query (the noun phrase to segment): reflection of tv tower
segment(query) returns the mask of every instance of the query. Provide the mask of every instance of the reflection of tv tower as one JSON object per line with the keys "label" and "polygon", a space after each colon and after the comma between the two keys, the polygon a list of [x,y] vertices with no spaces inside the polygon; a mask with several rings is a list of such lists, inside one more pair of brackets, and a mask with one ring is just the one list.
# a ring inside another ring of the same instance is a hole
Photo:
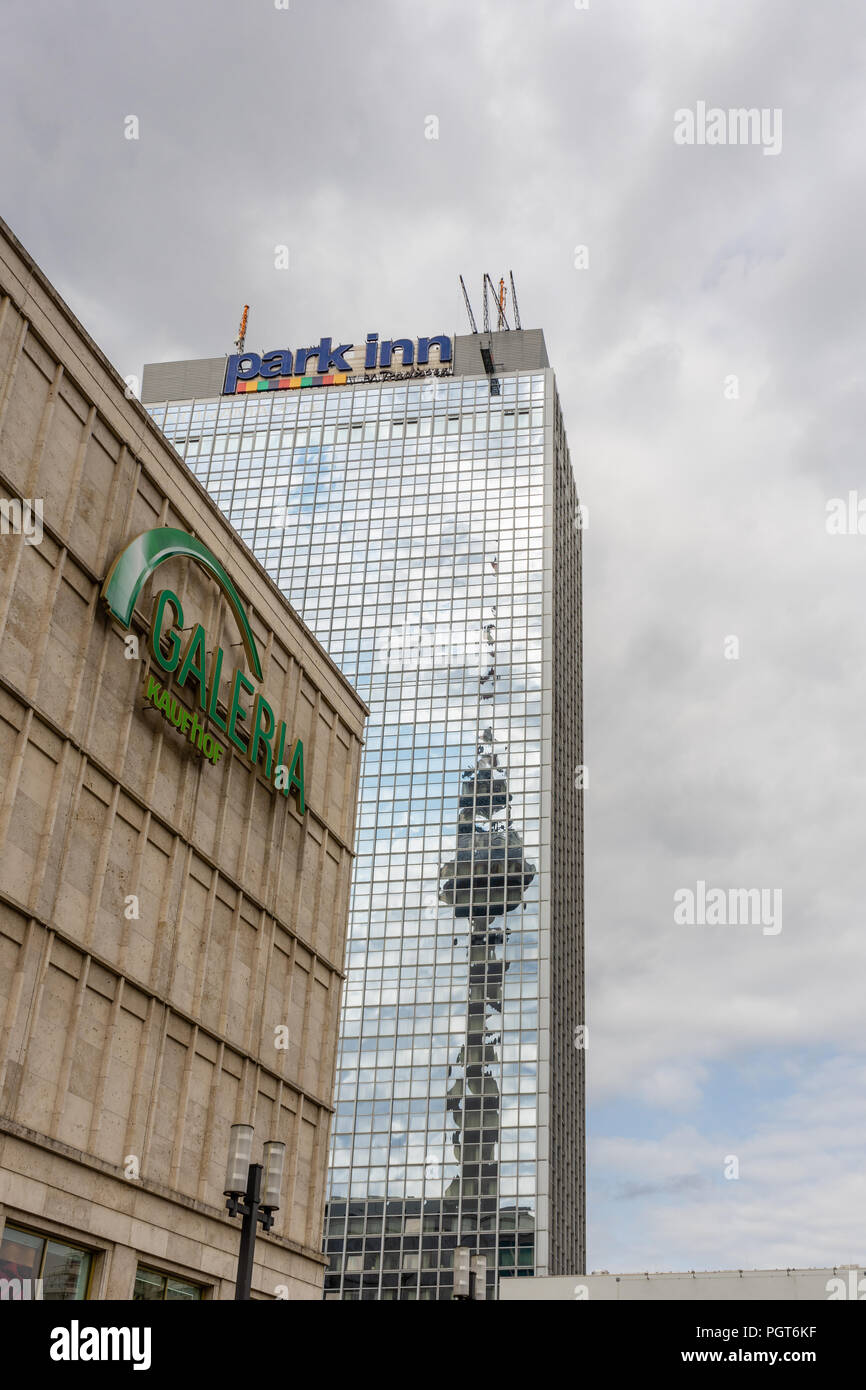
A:
{"label": "reflection of tv tower", "polygon": [[[509,931],[504,921],[494,930],[493,922],[520,905],[537,869],[525,859],[522,837],[512,824],[506,768],[501,766],[496,744],[492,723],[481,732],[474,764],[463,771],[460,791],[455,856],[440,867],[440,901],[453,909],[456,919],[469,918],[469,985],[467,1035],[455,1061],[450,1067],[447,1107],[455,1119],[454,1152],[464,1180],[464,1196],[482,1191],[480,1180],[497,1178],[497,1146],[500,1129],[500,1094],[495,1072],[499,1062],[503,978],[508,966],[502,956]],[[483,622],[490,667],[480,678],[480,700],[493,700],[497,681],[495,606],[491,608],[494,621]],[[459,1196],[460,1177],[453,1179],[445,1196]],[[495,573],[498,564],[495,559],[489,562]]]}

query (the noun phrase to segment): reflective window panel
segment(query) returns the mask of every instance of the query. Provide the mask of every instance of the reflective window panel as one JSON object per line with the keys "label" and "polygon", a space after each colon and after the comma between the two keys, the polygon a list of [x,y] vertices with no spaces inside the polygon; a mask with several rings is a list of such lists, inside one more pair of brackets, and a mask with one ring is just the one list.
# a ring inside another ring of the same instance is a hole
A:
{"label": "reflective window panel", "polygon": [[583,1018],[580,673],[580,530],[574,485],[552,371],[504,374],[496,396],[487,377],[336,387],[151,406],[152,415],[370,708],[363,762],[325,1231],[325,1297],[425,1299],[451,1297],[454,1250],[459,1243],[487,1255],[490,1296],[500,1278],[583,1269],[583,1054],[573,1041]]}

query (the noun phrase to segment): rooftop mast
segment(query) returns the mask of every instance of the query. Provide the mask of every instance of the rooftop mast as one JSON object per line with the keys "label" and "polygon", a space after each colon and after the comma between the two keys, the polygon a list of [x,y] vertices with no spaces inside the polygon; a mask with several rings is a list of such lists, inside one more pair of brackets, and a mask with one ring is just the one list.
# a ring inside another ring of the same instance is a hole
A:
{"label": "rooftop mast", "polygon": [[243,354],[245,342],[245,336],[248,319],[249,305],[244,305],[239,330],[239,334],[235,344],[238,352]]}
{"label": "rooftop mast", "polygon": [[514,320],[516,329],[521,331],[521,324],[513,272],[509,272]]}
{"label": "rooftop mast", "polygon": [[459,278],[466,308],[473,334],[477,334],[478,330],[474,315],[464,281],[461,274]]}

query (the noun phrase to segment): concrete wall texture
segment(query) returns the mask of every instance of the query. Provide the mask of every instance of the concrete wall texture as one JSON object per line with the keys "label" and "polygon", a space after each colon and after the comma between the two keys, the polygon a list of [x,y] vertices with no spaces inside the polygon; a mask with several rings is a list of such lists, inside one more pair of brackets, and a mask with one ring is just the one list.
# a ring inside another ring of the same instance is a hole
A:
{"label": "concrete wall texture", "polygon": [[[0,534],[0,1218],[88,1246],[96,1253],[90,1297],[129,1299],[138,1262],[205,1284],[212,1298],[232,1298],[240,1225],[225,1213],[222,1192],[230,1124],[254,1123],[257,1141],[282,1138],[288,1147],[282,1204],[272,1231],[258,1240],[253,1296],[319,1298],[322,1280],[321,1226],[364,706],[202,489],[12,235],[0,222],[0,496],[44,501],[44,537]],[[263,662],[262,692],[304,745],[308,810],[274,791],[231,746],[218,766],[207,764],[140,696],[152,594],[167,586],[180,594],[187,624],[203,621],[209,638],[242,663],[239,632],[218,587],[200,566],[185,560],[168,561],[144,587],[133,621],[143,659],[126,659],[123,630],[100,608],[99,591],[110,562],[131,537],[165,523],[197,535],[224,564],[242,598]]]}

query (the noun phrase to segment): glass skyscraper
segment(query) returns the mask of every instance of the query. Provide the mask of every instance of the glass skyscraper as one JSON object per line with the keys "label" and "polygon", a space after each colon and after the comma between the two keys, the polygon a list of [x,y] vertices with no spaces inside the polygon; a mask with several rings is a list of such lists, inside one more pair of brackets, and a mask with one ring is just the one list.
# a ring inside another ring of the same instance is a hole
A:
{"label": "glass skyscraper", "polygon": [[501,1277],[584,1270],[583,928],[580,515],[553,373],[540,332],[514,331],[454,338],[452,360],[435,374],[359,372],[339,385],[314,377],[257,380],[223,396],[224,359],[146,367],[143,395],[155,420],[370,707],[362,779],[325,1235],[325,1297],[431,1299],[451,1297],[455,1248],[462,1244],[487,1257],[488,1297]]}

